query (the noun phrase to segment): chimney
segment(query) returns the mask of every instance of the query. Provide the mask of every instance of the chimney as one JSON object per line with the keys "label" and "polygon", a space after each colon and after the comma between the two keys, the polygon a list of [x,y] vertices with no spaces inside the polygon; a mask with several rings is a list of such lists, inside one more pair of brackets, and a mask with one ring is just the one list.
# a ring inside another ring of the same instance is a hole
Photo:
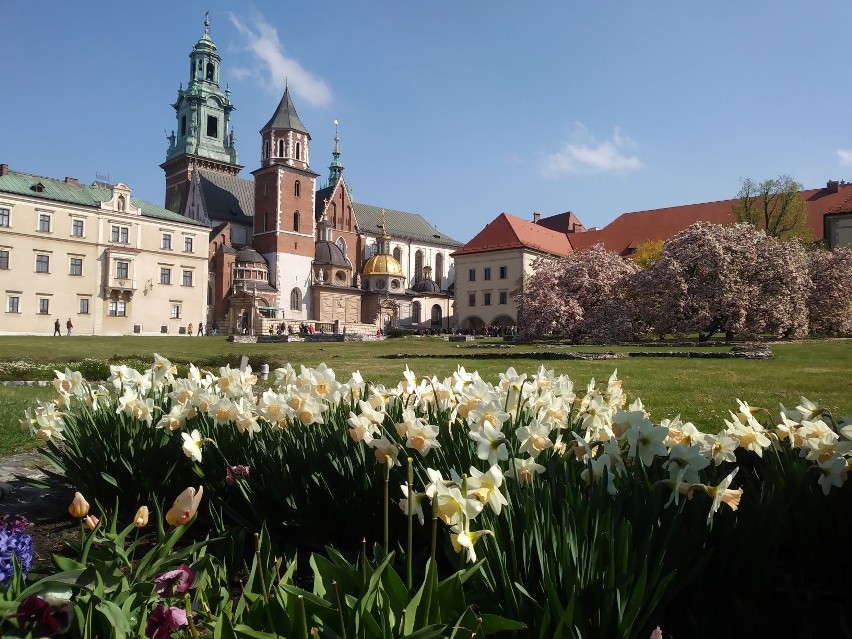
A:
{"label": "chimney", "polygon": [[77,185],[78,184],[78,180],[77,178],[69,177],[66,176],[64,180],[67,184],[73,185]]}
{"label": "chimney", "polygon": [[827,183],[826,188],[829,193],[837,193],[838,191],[839,186],[839,182],[835,180],[829,180]]}
{"label": "chimney", "polygon": [[537,224],[540,221],[541,217],[541,216],[540,212],[533,212],[533,218],[532,222]]}
{"label": "chimney", "polygon": [[8,164],[0,164],[0,176],[4,176],[8,174],[9,169]]}

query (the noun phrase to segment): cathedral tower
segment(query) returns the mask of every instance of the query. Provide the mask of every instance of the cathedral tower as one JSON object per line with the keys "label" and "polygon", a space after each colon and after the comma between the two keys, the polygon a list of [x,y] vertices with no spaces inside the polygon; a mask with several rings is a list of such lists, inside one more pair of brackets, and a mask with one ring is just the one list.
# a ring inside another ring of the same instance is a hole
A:
{"label": "cathedral tower", "polygon": [[165,171],[166,182],[165,207],[176,212],[184,213],[193,172],[197,167],[230,175],[237,175],[242,168],[238,163],[234,131],[229,126],[230,116],[235,107],[231,104],[229,87],[223,93],[220,88],[220,67],[221,59],[209,34],[210,21],[205,17],[205,32],[190,51],[189,79],[185,90],[182,82],[178,92],[177,101],[172,105],[176,112],[177,127],[168,137],[169,145],[165,162],[159,166]]}
{"label": "cathedral tower", "polygon": [[311,265],[315,248],[315,194],[317,173],[310,169],[310,136],[298,115],[286,86],[284,93],[273,115],[261,130],[261,149],[260,168],[252,172],[255,177],[255,206],[253,247],[268,260],[273,285],[278,289],[281,301],[292,313],[301,312],[307,320],[310,312],[308,308]]}

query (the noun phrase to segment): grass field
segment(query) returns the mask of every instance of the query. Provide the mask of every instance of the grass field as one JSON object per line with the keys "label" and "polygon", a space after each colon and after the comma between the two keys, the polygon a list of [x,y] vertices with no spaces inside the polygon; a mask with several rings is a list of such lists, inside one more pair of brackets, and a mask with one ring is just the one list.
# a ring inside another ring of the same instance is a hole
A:
{"label": "grass field", "polygon": [[[155,352],[181,363],[190,362],[236,366],[242,355],[249,355],[254,366],[265,361],[272,369],[286,362],[314,366],[324,361],[343,378],[358,369],[366,379],[395,385],[407,365],[418,375],[448,376],[460,365],[492,380],[512,365],[519,372],[533,372],[540,364],[570,376],[580,391],[592,377],[605,381],[616,367],[630,398],[640,397],[655,421],[679,414],[705,431],[716,431],[724,426],[722,420],[735,405],[735,397],[777,413],[779,402],[795,407],[801,394],[822,404],[838,416],[852,414],[852,340],[811,341],[773,344],[774,360],[638,358],[599,361],[551,360],[518,357],[522,353],[545,353],[560,350],[604,351],[639,350],[635,347],[610,348],[568,347],[556,345],[520,345],[507,348],[499,340],[451,343],[439,338],[409,338],[370,342],[261,344],[255,345],[233,344],[220,337],[89,337],[57,338],[26,336],[0,338],[0,370],[6,362],[20,360],[59,367],[87,358],[150,361]],[[52,389],[0,388],[0,456],[35,444],[18,430],[18,422],[26,406],[38,397],[52,397]],[[500,359],[484,359],[482,354],[500,354]],[[387,355],[412,356],[386,360]]]}

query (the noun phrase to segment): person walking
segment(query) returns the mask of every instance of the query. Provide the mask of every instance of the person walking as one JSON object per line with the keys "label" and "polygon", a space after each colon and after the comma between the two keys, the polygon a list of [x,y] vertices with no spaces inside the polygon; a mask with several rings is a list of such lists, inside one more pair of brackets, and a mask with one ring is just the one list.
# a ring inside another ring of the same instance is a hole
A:
{"label": "person walking", "polygon": [[54,331],[53,336],[61,336],[61,328],[60,321],[57,317],[54,324]]}
{"label": "person walking", "polygon": [[194,335],[193,334],[193,324],[191,323],[189,323],[187,329],[187,334],[190,336]]}
{"label": "person walking", "polygon": [[72,334],[73,325],[71,320],[70,317],[69,317],[66,323],[67,335],[67,336],[71,336]]}
{"label": "person walking", "polygon": [[204,334],[204,324],[200,321],[198,325],[197,336],[203,336]]}

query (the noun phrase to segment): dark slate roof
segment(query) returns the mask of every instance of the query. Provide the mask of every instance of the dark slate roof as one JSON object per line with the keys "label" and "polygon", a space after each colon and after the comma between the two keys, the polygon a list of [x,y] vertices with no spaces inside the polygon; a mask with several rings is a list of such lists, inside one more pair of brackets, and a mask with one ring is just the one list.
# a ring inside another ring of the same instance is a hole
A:
{"label": "dark slate roof", "polygon": [[418,293],[437,294],[441,293],[441,290],[437,283],[430,279],[420,279],[411,289],[413,292]]}
{"label": "dark slate roof", "polygon": [[275,112],[272,117],[261,130],[262,131],[273,128],[278,129],[288,129],[297,131],[308,135],[308,132],[298,116],[289,93],[289,88],[285,88],[285,92]]}
{"label": "dark slate roof", "polygon": [[[6,175],[0,176],[0,192],[4,192],[51,201],[88,206],[100,209],[101,203],[112,199],[112,189],[101,182],[93,185],[71,184],[64,181],[10,170]],[[131,197],[131,203],[140,209],[143,216],[179,223],[208,227],[208,225],[143,200]],[[38,192],[32,188],[40,183],[44,189]]]}
{"label": "dark slate roof", "polygon": [[318,264],[322,264],[345,267],[351,267],[348,261],[340,248],[333,242],[325,240],[316,242],[315,257],[314,261]]}
{"label": "dark slate roof", "polygon": [[254,213],[254,204],[255,188],[254,181],[221,173],[199,169],[197,171],[201,191],[208,217],[212,220],[237,222],[251,225]]}
{"label": "dark slate roof", "polygon": [[[439,231],[422,217],[418,214],[403,212],[385,208],[385,220],[386,230],[392,238],[405,239],[451,247],[459,247],[463,244]],[[368,233],[378,235],[382,232],[382,208],[358,203],[354,203],[354,209],[360,231]]]}
{"label": "dark slate roof", "polygon": [[239,250],[236,257],[236,262],[247,263],[253,263],[266,264],[266,261],[253,247],[247,246]]}

